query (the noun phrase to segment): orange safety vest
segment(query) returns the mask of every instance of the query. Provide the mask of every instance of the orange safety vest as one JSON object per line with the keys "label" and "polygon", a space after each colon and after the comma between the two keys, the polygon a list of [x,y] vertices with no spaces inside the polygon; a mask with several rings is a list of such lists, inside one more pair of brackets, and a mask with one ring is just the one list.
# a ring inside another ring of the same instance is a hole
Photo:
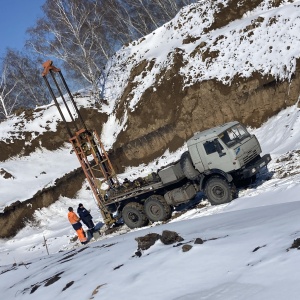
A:
{"label": "orange safety vest", "polygon": [[79,217],[72,211],[73,212],[69,212],[68,214],[68,218],[71,224],[74,224],[80,221]]}

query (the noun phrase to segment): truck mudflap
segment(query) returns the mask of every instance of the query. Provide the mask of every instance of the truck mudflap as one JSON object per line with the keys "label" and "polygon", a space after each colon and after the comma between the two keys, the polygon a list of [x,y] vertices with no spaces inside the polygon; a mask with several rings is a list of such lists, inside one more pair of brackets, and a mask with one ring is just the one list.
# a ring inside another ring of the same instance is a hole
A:
{"label": "truck mudflap", "polygon": [[271,157],[270,154],[265,154],[262,158],[256,161],[255,162],[255,163],[250,165],[244,169],[242,171],[242,177],[246,179],[247,178],[249,178],[255,175],[262,169],[265,167],[267,167],[268,163],[271,161]]}

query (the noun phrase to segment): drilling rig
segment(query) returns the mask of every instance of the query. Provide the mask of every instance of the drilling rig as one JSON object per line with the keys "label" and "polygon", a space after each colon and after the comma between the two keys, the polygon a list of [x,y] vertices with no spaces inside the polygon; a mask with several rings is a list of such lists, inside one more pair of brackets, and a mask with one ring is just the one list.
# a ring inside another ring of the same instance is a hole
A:
{"label": "drilling rig", "polygon": [[[199,191],[204,193],[213,206],[230,202],[238,195],[236,185],[242,186],[255,180],[256,176],[262,169],[266,168],[271,159],[269,154],[260,157],[262,150],[256,137],[248,132],[245,126],[236,121],[231,122],[197,133],[187,141],[187,151],[183,152],[180,159],[143,178],[138,178],[132,181],[125,179],[120,185],[111,163],[96,131],[88,130],[82,118],[70,91],[59,69],[53,66],[52,61],[46,61],[44,65],[43,76],[70,136],[70,141],[76,154],[97,201],[106,226],[116,224],[117,220],[122,218],[125,224],[130,228],[136,228],[146,226],[149,222],[166,221],[171,217],[173,208],[193,199]],[[47,78],[50,74],[63,103],[72,122],[67,122],[52,88]],[[58,83],[57,76],[66,91],[78,116],[76,122],[73,117]],[[102,183],[104,182],[108,185],[108,189],[102,190],[98,183],[98,178],[103,178]],[[119,217],[114,218],[113,214]],[[80,127],[76,124],[80,122]]]}
{"label": "drilling rig", "polygon": [[[103,218],[104,223],[108,226],[114,225],[117,221],[107,209],[105,205],[104,193],[101,189],[101,184],[106,183],[112,191],[120,186],[119,182],[107,153],[104,148],[99,136],[96,131],[88,129],[83,119],[60,69],[54,66],[52,61],[48,60],[43,65],[44,70],[42,75],[62,119],[66,129],[70,137],[69,140],[78,159],[92,191]],[[72,107],[74,108],[77,117],[76,119],[71,111]],[[66,116],[64,114],[61,105],[66,108]],[[56,93],[61,99],[63,103],[59,103]],[[67,122],[66,117],[69,117],[71,121]],[[51,84],[48,78],[51,77]],[[65,95],[69,95],[67,100]],[[101,180],[97,179],[99,178],[104,178]]]}

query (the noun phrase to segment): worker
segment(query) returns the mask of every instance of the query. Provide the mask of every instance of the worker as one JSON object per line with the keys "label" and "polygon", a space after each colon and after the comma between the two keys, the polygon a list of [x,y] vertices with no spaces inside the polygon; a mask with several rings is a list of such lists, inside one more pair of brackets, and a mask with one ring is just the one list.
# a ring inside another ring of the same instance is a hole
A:
{"label": "worker", "polygon": [[92,220],[92,218],[93,218],[88,210],[84,207],[82,203],[81,202],[78,206],[77,212],[79,216],[83,223],[87,226],[91,233],[95,230],[94,229],[95,226]]}
{"label": "worker", "polygon": [[80,219],[74,212],[72,207],[70,207],[69,206],[68,211],[69,209],[68,218],[71,224],[76,232],[79,239],[82,245],[83,244],[87,244],[88,242],[88,240],[84,231],[81,224]]}

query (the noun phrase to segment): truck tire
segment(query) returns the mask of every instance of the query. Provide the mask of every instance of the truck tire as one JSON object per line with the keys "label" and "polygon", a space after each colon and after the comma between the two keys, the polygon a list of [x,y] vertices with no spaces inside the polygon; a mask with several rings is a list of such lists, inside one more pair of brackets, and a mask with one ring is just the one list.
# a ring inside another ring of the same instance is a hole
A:
{"label": "truck tire", "polygon": [[163,196],[159,195],[151,195],[146,201],[144,205],[144,209],[148,219],[154,222],[159,221],[164,221],[170,218],[171,214],[171,209],[170,205],[168,205]]}
{"label": "truck tire", "polygon": [[131,202],[127,204],[126,204],[122,211],[122,217],[125,223],[130,229],[142,227],[148,224],[149,221],[146,216],[143,207],[143,205],[135,202]]}
{"label": "truck tire", "polygon": [[193,165],[191,157],[188,151],[185,151],[181,156],[180,161],[180,165],[183,172],[186,177],[190,180],[195,180],[199,175],[200,174],[199,171],[197,171]]}
{"label": "truck tire", "polygon": [[209,201],[212,205],[217,205],[227,203],[231,201],[235,198],[236,194],[236,190],[235,187],[230,185],[225,179],[218,177],[211,177],[207,182],[205,188],[205,193]]}

